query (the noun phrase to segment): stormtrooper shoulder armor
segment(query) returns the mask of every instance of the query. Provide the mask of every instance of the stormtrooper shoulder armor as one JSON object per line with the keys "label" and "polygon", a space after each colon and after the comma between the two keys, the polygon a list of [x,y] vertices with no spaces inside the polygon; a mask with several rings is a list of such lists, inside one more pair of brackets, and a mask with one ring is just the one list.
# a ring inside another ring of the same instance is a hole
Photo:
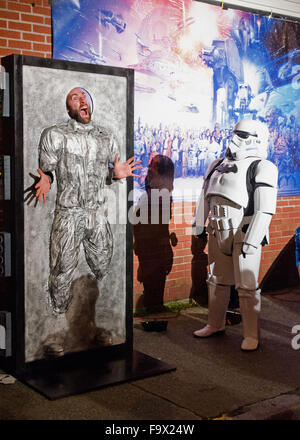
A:
{"label": "stormtrooper shoulder armor", "polygon": [[273,215],[276,211],[277,193],[277,187],[278,171],[276,166],[271,162],[266,160],[262,160],[258,165],[256,171],[255,178],[254,205],[254,209],[257,213],[259,211]]}
{"label": "stormtrooper shoulder armor", "polygon": [[255,178],[255,182],[259,184],[259,183],[268,185],[277,188],[278,172],[277,167],[271,162],[267,160],[261,160],[258,164],[256,169]]}

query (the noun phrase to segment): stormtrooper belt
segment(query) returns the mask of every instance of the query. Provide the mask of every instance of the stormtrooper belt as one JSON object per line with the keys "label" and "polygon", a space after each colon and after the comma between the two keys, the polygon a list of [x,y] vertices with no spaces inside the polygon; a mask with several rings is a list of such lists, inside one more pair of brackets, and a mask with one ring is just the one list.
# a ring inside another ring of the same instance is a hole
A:
{"label": "stormtrooper belt", "polygon": [[217,217],[211,216],[209,219],[209,224],[207,228],[207,232],[209,233],[213,233],[215,231],[221,231],[233,229],[242,229],[244,225],[249,225],[251,221],[252,217],[250,216],[241,218],[239,217]]}

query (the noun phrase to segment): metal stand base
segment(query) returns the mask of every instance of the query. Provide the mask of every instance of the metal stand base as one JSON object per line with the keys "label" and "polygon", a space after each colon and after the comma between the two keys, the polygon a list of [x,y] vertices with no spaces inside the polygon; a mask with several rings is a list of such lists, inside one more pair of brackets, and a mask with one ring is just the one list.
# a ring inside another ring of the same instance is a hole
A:
{"label": "metal stand base", "polygon": [[111,385],[145,378],[171,371],[177,368],[137,351],[133,350],[130,354],[124,355],[118,358],[110,359],[103,359],[100,353],[87,361],[86,365],[76,365],[58,369],[40,371],[36,373],[32,373],[30,377],[26,377],[22,381],[29,386],[49,399],[54,400],[72,395],[80,394]]}

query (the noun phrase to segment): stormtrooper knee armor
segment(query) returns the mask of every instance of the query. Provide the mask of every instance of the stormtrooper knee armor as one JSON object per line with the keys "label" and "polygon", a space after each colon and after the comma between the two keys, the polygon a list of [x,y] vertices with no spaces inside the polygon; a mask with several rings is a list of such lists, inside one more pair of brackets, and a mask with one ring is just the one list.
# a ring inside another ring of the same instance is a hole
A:
{"label": "stormtrooper knee armor", "polygon": [[268,244],[269,238],[268,230],[270,222],[276,208],[278,171],[275,165],[266,159],[268,148],[269,129],[261,122],[252,120],[243,120],[236,124],[231,141],[226,151],[225,158],[214,161],[206,172],[202,193],[197,205],[193,227],[195,236],[201,234],[208,218],[207,231],[209,235],[208,257],[210,270],[208,281],[209,293],[208,325],[202,329],[194,332],[194,337],[208,337],[224,331],[226,311],[228,306],[231,285],[235,285],[239,295],[243,326],[244,339],[241,346],[242,350],[251,351],[256,349],[258,345],[258,320],[261,304],[258,280],[262,245]]}

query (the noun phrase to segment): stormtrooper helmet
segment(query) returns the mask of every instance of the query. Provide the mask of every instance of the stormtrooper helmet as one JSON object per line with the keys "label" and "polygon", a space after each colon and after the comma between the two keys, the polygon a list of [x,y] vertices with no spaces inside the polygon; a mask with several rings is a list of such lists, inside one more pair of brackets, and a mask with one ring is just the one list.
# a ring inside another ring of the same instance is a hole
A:
{"label": "stormtrooper helmet", "polygon": [[259,121],[255,120],[246,119],[238,122],[233,129],[233,135],[226,151],[226,157],[236,160],[240,160],[249,157],[258,157],[263,159],[267,159],[269,132],[267,125]]}

